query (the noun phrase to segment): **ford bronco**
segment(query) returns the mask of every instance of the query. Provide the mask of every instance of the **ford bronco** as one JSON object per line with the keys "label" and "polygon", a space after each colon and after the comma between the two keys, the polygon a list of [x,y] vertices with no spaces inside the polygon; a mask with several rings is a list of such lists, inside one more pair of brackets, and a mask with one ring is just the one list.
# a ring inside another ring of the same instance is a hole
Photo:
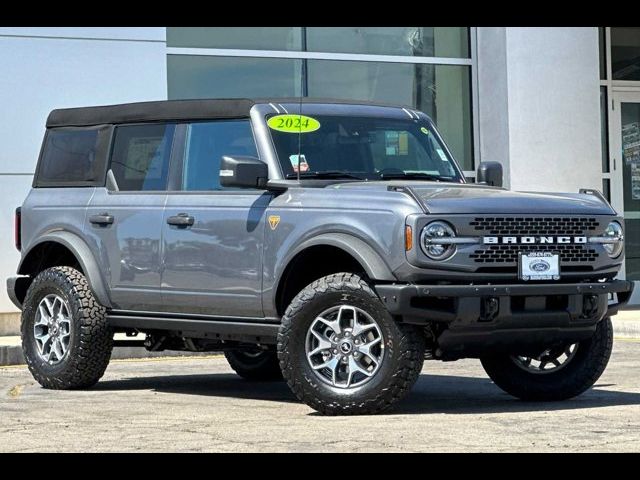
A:
{"label": "ford bronco", "polygon": [[125,333],[150,350],[223,351],[232,368],[242,377],[255,380],[285,379],[297,398],[324,414],[376,413],[391,406],[408,392],[420,374],[424,360],[479,359],[494,384],[520,399],[549,401],[571,398],[591,387],[605,369],[612,349],[612,315],[629,299],[633,283],[615,278],[624,259],[623,220],[597,190],[584,189],[577,193],[525,193],[502,189],[502,166],[497,162],[481,162],[475,184],[468,183],[430,118],[415,109],[350,101],[299,99],[167,101],[56,110],[50,113],[32,190],[16,213],[16,246],[22,253],[16,276],[8,279],[8,294],[22,311],[22,343],[29,370],[42,387],[56,389],[87,388],[101,379],[109,361],[116,332]]}

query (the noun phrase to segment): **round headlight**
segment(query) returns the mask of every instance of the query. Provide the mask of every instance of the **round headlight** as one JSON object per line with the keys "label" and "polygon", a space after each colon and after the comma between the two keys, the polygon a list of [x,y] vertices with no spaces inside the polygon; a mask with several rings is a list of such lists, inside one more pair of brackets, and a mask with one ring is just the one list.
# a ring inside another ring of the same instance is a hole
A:
{"label": "round headlight", "polygon": [[456,247],[454,244],[438,243],[438,239],[455,237],[455,232],[451,226],[444,222],[434,221],[424,227],[421,233],[420,240],[422,250],[430,259],[440,261],[449,258],[455,253]]}
{"label": "round headlight", "polygon": [[615,241],[612,243],[603,243],[603,247],[607,253],[611,258],[615,258],[621,254],[623,247],[623,230],[621,225],[617,221],[612,221],[607,227],[605,231],[603,236],[606,238],[610,238]]}

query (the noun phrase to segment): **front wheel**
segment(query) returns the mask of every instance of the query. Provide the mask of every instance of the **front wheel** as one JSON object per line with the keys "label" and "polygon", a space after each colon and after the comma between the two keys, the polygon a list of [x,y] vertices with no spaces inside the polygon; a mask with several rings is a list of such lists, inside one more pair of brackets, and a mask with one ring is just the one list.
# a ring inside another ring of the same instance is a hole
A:
{"label": "front wheel", "polygon": [[483,368],[498,387],[510,394],[523,400],[536,401],[554,401],[568,399],[581,394],[593,385],[605,370],[611,354],[613,341],[613,327],[610,318],[606,318],[598,323],[595,333],[590,339],[572,344],[556,345],[544,350],[538,356],[503,355],[489,356],[481,359]]}
{"label": "front wheel", "polygon": [[415,327],[396,323],[370,286],[358,276],[350,273],[341,273],[324,277],[310,284],[295,297],[285,313],[278,337],[278,356],[283,375],[295,395],[302,401],[323,414],[372,414],[385,410],[406,395],[417,379],[422,368],[425,348],[424,334]]}

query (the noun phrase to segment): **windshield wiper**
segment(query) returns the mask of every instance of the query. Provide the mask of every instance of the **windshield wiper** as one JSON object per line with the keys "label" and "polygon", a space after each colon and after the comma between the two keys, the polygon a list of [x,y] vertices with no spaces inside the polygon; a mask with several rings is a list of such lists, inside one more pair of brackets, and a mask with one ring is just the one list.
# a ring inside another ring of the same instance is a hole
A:
{"label": "windshield wiper", "polygon": [[416,179],[438,181],[443,181],[447,178],[438,176],[420,172],[391,172],[389,173],[381,173],[379,178],[383,180],[388,179]]}
{"label": "windshield wiper", "polygon": [[[327,171],[301,172],[299,173],[300,178],[306,178],[329,179],[337,179],[341,178],[363,180],[363,178],[350,173],[346,171],[332,170]],[[298,173],[286,174],[286,179],[298,179]]]}

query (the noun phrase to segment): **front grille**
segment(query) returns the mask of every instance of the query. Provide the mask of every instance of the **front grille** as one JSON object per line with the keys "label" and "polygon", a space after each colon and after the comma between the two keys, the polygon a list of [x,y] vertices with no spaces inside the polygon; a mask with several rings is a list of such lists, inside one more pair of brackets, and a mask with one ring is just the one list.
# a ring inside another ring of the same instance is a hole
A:
{"label": "front grille", "polygon": [[490,235],[579,235],[590,231],[594,231],[598,227],[599,223],[595,218],[574,217],[488,217],[486,218],[476,218],[469,224],[477,231],[483,231]]}
{"label": "front grille", "polygon": [[594,250],[583,245],[572,245],[568,244],[558,245],[508,245],[487,245],[475,251],[470,257],[477,263],[517,263],[519,252],[526,253],[542,251],[559,254],[562,263],[569,262],[594,262],[598,257],[598,253]]}
{"label": "front grille", "polygon": [[[473,219],[469,224],[478,235],[509,236],[528,236],[594,235],[600,224],[596,218],[584,217],[482,217]],[[517,264],[519,252],[526,253],[542,251],[560,255],[561,264],[594,262],[598,259],[599,253],[589,245],[579,244],[494,244],[479,246],[470,256],[476,263],[491,264]]]}

